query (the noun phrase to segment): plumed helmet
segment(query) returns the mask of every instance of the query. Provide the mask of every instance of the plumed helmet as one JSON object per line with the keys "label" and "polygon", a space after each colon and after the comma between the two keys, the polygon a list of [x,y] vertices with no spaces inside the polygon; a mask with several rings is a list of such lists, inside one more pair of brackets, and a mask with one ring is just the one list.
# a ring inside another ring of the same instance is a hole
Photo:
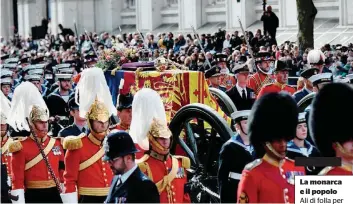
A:
{"label": "plumed helmet", "polygon": [[307,59],[309,64],[314,65],[320,65],[324,64],[325,60],[325,55],[321,52],[323,51],[317,50],[311,50],[308,54],[308,55]]}
{"label": "plumed helmet", "polygon": [[[333,84],[328,84],[322,88],[313,100],[311,112],[309,118],[310,135],[317,147],[324,156],[335,156],[335,152],[332,146],[335,142],[343,143],[349,140],[353,139],[352,119],[349,118],[353,115],[353,105],[353,89],[349,85],[341,83],[331,83]],[[348,104],[343,109],[342,104]]]}
{"label": "plumed helmet", "polygon": [[282,92],[278,93],[270,93],[265,95],[255,102],[250,114],[248,121],[248,134],[250,138],[250,141],[254,147],[257,157],[262,157],[265,153],[264,144],[267,142],[271,142],[277,140],[284,139],[288,141],[294,138],[296,134],[296,128],[298,120],[298,109],[296,103],[292,97],[289,94]]}

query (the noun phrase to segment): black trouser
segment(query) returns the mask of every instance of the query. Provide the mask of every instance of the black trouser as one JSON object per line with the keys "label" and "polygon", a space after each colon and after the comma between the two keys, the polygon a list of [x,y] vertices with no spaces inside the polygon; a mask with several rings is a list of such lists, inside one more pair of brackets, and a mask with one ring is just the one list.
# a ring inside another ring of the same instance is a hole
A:
{"label": "black trouser", "polygon": [[25,192],[25,202],[28,203],[62,203],[62,201],[59,193],[56,187],[51,187],[53,188],[39,189],[26,189]]}
{"label": "black trouser", "polygon": [[95,196],[81,195],[78,202],[81,203],[104,203],[104,200],[105,202],[107,196]]}

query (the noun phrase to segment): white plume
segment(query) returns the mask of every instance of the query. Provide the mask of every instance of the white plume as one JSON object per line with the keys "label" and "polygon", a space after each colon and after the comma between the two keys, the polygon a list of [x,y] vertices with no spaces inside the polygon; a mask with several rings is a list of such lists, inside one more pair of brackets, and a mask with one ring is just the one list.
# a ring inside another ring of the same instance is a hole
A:
{"label": "white plume", "polygon": [[13,128],[17,131],[21,130],[25,130],[30,131],[29,126],[26,119],[28,118],[32,109],[33,105],[35,105],[47,110],[49,116],[49,111],[37,87],[33,84],[29,82],[23,82],[15,89],[14,94],[12,99],[10,113],[7,119],[7,123]]}
{"label": "white plume", "polygon": [[163,122],[167,123],[167,120],[164,106],[161,98],[159,94],[155,91],[149,88],[143,88],[136,93],[133,100],[132,105],[132,119],[129,133],[135,143],[139,144],[142,149],[147,150],[149,149],[149,144],[148,140],[147,135],[150,129],[153,119],[153,118],[161,120]]}
{"label": "white plume", "polygon": [[90,68],[85,70],[81,73],[81,77],[78,84],[76,88],[75,97],[76,102],[79,106],[80,116],[85,118],[88,111],[89,111],[91,106],[96,99],[104,104],[108,110],[110,114],[116,114],[116,110],[113,104],[112,97],[103,72],[101,68]]}

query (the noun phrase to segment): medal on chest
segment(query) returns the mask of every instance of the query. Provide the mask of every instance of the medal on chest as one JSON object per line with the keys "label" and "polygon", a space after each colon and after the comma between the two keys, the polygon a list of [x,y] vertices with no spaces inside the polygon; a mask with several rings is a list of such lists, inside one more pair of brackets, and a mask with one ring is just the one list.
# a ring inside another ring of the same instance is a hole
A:
{"label": "medal on chest", "polygon": [[60,151],[60,147],[58,146],[54,146],[52,149],[53,154],[56,156],[60,155],[63,153]]}
{"label": "medal on chest", "polygon": [[301,176],[305,174],[303,172],[293,171],[287,171],[289,172],[285,172],[285,176],[288,183],[292,185],[294,185],[295,184],[294,180],[295,176]]}

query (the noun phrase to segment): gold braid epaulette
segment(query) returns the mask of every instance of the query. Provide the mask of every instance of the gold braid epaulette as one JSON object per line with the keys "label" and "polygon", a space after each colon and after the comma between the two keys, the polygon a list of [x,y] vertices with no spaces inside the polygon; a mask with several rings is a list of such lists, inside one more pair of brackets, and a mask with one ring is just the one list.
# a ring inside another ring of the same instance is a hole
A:
{"label": "gold braid epaulette", "polygon": [[148,154],[143,154],[145,155],[141,158],[136,160],[136,162],[140,170],[148,177],[153,181],[153,176],[150,168],[148,163],[146,161],[148,160],[149,156]]}
{"label": "gold braid epaulette", "polygon": [[182,167],[186,169],[190,169],[191,165],[191,162],[189,158],[184,156],[172,156],[178,159],[181,159],[182,161]]}
{"label": "gold braid epaulette", "polygon": [[14,153],[20,151],[23,147],[21,143],[23,141],[27,139],[27,137],[25,137],[23,138],[11,141],[8,145],[8,152],[10,153]]}
{"label": "gold braid epaulette", "polygon": [[82,148],[83,144],[82,145],[82,141],[81,139],[86,135],[83,133],[78,136],[68,136],[64,138],[63,143],[63,148],[69,150],[74,150]]}

